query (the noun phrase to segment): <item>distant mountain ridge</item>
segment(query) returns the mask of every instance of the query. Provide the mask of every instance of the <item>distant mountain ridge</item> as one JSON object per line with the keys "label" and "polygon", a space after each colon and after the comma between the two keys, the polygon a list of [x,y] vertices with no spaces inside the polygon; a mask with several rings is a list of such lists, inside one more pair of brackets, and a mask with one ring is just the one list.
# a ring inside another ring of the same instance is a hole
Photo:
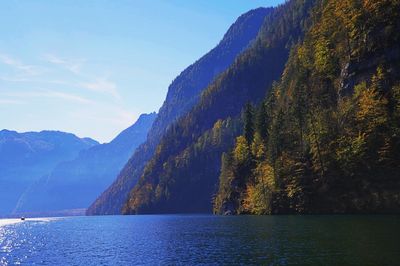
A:
{"label": "distant mountain ridge", "polygon": [[272,10],[268,8],[259,8],[248,12],[239,17],[236,22],[232,25],[218,45],[208,53],[186,69],[173,81],[169,87],[166,99],[150,131],[146,142],[139,147],[111,186],[92,204],[87,213],[91,215],[98,214],[119,214],[126,201],[128,194],[142,174],[144,168],[146,164],[154,154],[161,138],[171,125],[192,108],[199,100],[202,92],[217,76],[228,68],[234,61],[237,56],[249,47],[256,37],[265,17]]}
{"label": "distant mountain ridge", "polygon": [[123,131],[110,142],[94,146],[88,149],[81,151],[75,158],[58,163],[49,173],[45,175],[28,189],[20,198],[18,204],[13,213],[54,213],[67,210],[85,209],[107,186],[109,186],[136,148],[146,139],[148,131],[156,117],[156,113],[150,114],[142,114],[134,124]]}
{"label": "distant mountain ridge", "polygon": [[73,134],[57,131],[47,131],[19,133],[15,131],[3,130],[0,133],[0,215],[5,215],[10,213],[13,209],[23,191],[33,182],[51,170],[59,162],[72,159],[78,155],[80,151],[98,145],[98,142],[89,138],[79,138]]}

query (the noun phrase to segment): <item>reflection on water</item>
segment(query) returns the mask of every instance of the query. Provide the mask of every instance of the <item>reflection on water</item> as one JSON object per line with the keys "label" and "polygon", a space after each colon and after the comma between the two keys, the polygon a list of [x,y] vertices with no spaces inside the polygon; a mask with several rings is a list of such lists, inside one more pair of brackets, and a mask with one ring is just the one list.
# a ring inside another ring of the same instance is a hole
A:
{"label": "reflection on water", "polygon": [[78,217],[52,220],[30,220],[20,223],[0,227],[0,265],[17,264],[73,265],[124,264],[223,264],[312,265],[397,265],[400,259],[400,250],[397,245],[400,234],[399,216],[255,216],[230,217],[201,215],[172,215],[156,216],[118,216],[96,217]]}
{"label": "reflection on water", "polygon": [[8,219],[0,220],[0,265],[16,264],[20,264],[28,259],[29,257],[34,256],[37,248],[43,245],[44,239],[40,240],[35,232],[35,227],[44,224],[62,219],[63,218],[32,218],[24,221],[17,219]]}

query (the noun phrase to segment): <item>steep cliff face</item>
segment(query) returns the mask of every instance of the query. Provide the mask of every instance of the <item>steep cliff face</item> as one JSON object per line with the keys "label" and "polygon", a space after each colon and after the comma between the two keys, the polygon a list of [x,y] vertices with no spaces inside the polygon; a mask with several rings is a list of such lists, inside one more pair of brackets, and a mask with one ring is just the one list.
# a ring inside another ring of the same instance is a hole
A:
{"label": "steep cliff face", "polygon": [[148,132],[156,117],[155,113],[141,115],[133,125],[123,131],[109,143],[98,145],[82,151],[72,160],[60,162],[50,171],[27,189],[19,199],[18,203],[14,210],[14,213],[50,213],[60,211],[68,212],[77,209],[86,209],[101,192],[109,186],[120,171],[136,148],[145,141]]}
{"label": "steep cliff face", "polygon": [[348,63],[346,63],[342,69],[341,76],[341,87],[340,92],[342,95],[351,94],[354,86],[364,81],[370,81],[378,66],[385,65],[386,71],[391,74],[390,77],[393,80],[400,78],[400,71],[398,67],[398,63],[400,60],[400,49],[399,45],[394,42],[390,42],[390,44],[381,51],[376,51],[365,56],[361,58],[354,58],[350,59]]}
{"label": "steep cliff face", "polygon": [[249,49],[239,56],[231,66],[216,79],[208,87],[202,94],[199,103],[188,113],[171,126],[163,137],[153,157],[146,166],[142,176],[130,194],[129,201],[125,204],[124,213],[128,214],[145,213],[204,212],[212,212],[212,196],[215,191],[219,170],[221,154],[233,141],[239,131],[236,119],[247,102],[252,102],[256,103],[262,100],[272,83],[280,77],[288,57],[291,46],[296,43],[302,38],[304,26],[308,17],[313,1],[291,1],[271,11],[266,17],[256,40]]}
{"label": "steep cliff face", "polygon": [[198,102],[201,93],[214,78],[232,64],[236,57],[250,45],[256,36],[264,19],[265,15],[272,11],[269,9],[260,8],[251,11],[243,15],[232,25],[219,44],[211,51],[185,70],[173,81],[168,90],[168,94],[150,131],[146,142],[138,148],[122,170],[113,184],[92,204],[87,213],[90,214],[116,214],[120,213],[123,205],[126,201],[129,192],[134,186],[141,175],[146,164],[152,157],[161,138],[170,126],[172,124],[194,106]]}

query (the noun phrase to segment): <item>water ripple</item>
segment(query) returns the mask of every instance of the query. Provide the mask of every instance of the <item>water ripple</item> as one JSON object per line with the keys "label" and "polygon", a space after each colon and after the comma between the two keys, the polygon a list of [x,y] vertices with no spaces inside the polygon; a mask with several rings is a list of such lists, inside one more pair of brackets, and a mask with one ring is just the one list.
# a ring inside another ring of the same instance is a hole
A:
{"label": "water ripple", "polygon": [[29,219],[25,222],[11,223],[0,227],[0,265],[30,264],[49,265],[181,265],[290,265],[395,265],[400,259],[400,254],[397,244],[400,229],[398,216],[265,216],[227,217],[200,215],[171,215],[159,216],[127,216],[81,217],[58,219],[49,218],[43,219]]}

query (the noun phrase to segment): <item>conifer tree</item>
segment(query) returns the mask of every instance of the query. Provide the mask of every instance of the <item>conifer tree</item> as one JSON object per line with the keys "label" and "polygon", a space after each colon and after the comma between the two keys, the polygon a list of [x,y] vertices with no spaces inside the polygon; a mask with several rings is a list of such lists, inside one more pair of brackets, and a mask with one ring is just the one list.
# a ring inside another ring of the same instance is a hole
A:
{"label": "conifer tree", "polygon": [[249,146],[251,144],[253,139],[254,133],[254,110],[252,105],[250,104],[252,103],[247,103],[245,106],[244,111],[244,115],[243,113],[244,119],[243,117],[244,123],[244,134],[243,134]]}

